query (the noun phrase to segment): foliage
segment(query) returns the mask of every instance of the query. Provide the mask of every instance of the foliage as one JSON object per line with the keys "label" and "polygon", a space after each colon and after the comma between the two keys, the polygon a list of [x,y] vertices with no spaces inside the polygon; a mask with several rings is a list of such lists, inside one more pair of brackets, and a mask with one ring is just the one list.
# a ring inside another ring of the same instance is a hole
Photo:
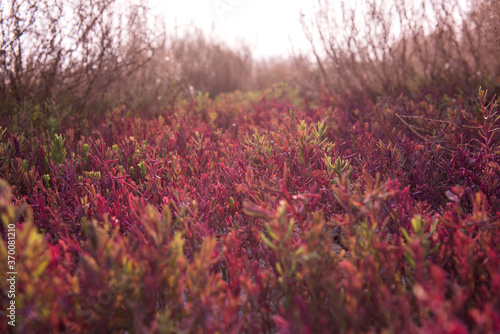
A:
{"label": "foliage", "polygon": [[[59,131],[17,123],[15,129],[4,118],[0,135],[0,187],[0,231],[6,241],[6,224],[16,223],[17,271],[17,331],[27,333],[149,332],[153,333],[194,332],[306,333],[315,332],[454,333],[500,332],[500,160],[498,107],[494,99],[482,90],[477,100],[428,94],[415,97],[386,97],[376,102],[359,99],[356,105],[334,96],[325,96],[318,106],[292,104],[294,93],[261,95],[236,93],[212,99],[201,93],[195,100],[183,101],[157,117],[120,108],[82,122],[60,122]],[[0,243],[0,271],[6,272],[6,243]],[[4,308],[8,297],[2,291],[0,301]],[[0,330],[7,331],[7,323],[2,319]],[[1,281],[0,288],[6,292],[6,280]]]}

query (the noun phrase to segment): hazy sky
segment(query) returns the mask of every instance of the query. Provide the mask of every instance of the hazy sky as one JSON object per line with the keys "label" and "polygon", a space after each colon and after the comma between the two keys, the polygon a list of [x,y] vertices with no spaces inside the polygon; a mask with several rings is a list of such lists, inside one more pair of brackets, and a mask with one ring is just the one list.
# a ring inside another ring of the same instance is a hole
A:
{"label": "hazy sky", "polygon": [[308,50],[308,43],[304,36],[299,19],[301,9],[306,15],[311,13],[315,1],[309,0],[180,0],[151,0],[151,4],[154,11],[165,16],[167,27],[184,27],[192,24],[202,29],[208,34],[212,32],[232,46],[237,38],[244,38],[252,48],[255,56],[260,57],[287,55],[291,52],[291,39],[296,49]]}

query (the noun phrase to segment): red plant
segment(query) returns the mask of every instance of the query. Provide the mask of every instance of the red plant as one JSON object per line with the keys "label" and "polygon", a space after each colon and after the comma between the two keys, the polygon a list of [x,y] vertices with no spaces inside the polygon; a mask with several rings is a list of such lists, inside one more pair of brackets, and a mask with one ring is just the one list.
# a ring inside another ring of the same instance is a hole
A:
{"label": "red plant", "polygon": [[[496,139],[498,127],[497,104],[487,101],[484,91],[474,107],[436,97],[382,99],[376,104],[356,100],[356,109],[332,97],[318,107],[293,105],[285,99],[233,94],[212,100],[202,96],[194,103],[187,103],[154,119],[146,115],[125,116],[123,110],[111,110],[104,118],[67,124],[62,134],[48,138],[49,132],[27,133],[0,129],[0,177],[8,181],[0,186],[1,235],[7,241],[7,224],[16,224],[17,270],[17,329],[24,333],[47,332],[266,332],[395,332],[483,333],[500,331],[500,210],[500,153]],[[0,243],[0,271],[7,272],[6,243]],[[1,305],[7,306],[6,281],[1,282]],[[2,320],[0,330],[7,331],[7,322]],[[436,107],[445,102],[444,112]]]}

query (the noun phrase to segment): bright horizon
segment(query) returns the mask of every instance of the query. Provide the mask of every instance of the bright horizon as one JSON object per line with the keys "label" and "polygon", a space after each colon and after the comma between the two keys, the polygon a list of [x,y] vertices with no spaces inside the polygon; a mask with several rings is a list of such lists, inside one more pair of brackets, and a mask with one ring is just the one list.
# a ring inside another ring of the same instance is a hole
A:
{"label": "bright horizon", "polygon": [[297,0],[275,0],[271,2],[263,0],[213,0],[209,1],[197,0],[186,0],[181,2],[173,0],[162,1],[158,0],[151,0],[151,7],[154,14],[164,16],[167,29],[195,27],[199,28],[208,36],[217,38],[232,46],[237,46],[239,41],[244,41],[250,48],[254,57],[258,58],[279,57],[285,57],[292,54],[292,41],[294,50],[298,52],[310,50],[310,46],[305,36],[300,23],[300,14],[302,10],[307,16],[312,15],[315,1]]}

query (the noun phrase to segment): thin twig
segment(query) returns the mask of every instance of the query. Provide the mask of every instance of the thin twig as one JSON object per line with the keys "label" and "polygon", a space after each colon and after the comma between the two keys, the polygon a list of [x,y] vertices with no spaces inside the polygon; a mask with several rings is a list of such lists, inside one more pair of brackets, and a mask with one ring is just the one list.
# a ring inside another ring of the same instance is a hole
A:
{"label": "thin twig", "polygon": [[425,139],[425,137],[420,134],[409,124],[399,115],[397,114],[395,114],[398,118],[400,120],[406,125],[408,126],[410,130],[422,139]]}

